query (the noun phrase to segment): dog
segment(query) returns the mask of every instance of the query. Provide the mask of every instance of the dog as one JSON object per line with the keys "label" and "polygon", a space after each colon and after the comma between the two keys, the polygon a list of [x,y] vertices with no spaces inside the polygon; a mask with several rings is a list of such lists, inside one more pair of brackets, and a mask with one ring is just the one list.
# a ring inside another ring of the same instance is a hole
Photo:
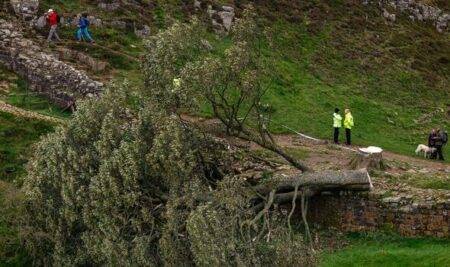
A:
{"label": "dog", "polygon": [[431,155],[436,152],[437,149],[435,148],[429,147],[425,145],[421,144],[420,143],[415,151],[416,155],[420,155],[418,154],[423,153],[424,157],[426,158],[430,158]]}

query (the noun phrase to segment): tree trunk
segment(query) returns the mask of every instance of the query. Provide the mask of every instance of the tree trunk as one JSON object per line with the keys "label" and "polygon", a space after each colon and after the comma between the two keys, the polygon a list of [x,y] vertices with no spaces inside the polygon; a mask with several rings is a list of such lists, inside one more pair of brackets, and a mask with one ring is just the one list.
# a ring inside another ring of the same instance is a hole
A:
{"label": "tree trunk", "polygon": [[[361,170],[339,171],[327,171],[312,173],[306,173],[302,175],[288,178],[278,181],[253,187],[258,194],[266,195],[275,189],[277,193],[288,193],[294,191],[296,185],[299,188],[310,188],[313,192],[318,193],[322,191],[344,190],[363,191],[370,190],[373,186],[369,175],[366,169],[359,169]],[[283,199],[288,197],[279,197]]]}
{"label": "tree trunk", "polygon": [[306,173],[299,176],[285,178],[285,179],[261,185],[255,186],[253,188],[258,196],[257,196],[251,201],[254,205],[253,209],[258,212],[265,207],[265,201],[260,201],[271,193],[275,192],[275,195],[271,197],[273,203],[280,204],[289,203],[297,196],[296,189],[302,192],[302,197],[310,197],[319,194],[324,191],[369,191],[373,186],[370,177],[366,169],[359,169],[361,170],[339,171],[326,171],[314,173]]}
{"label": "tree trunk", "polygon": [[382,151],[381,149],[371,150],[370,147],[368,148],[362,148],[358,150],[358,152],[350,162],[348,166],[352,169],[356,169],[365,168],[369,170],[375,169],[376,170],[383,170],[387,168],[387,167],[383,160]]}

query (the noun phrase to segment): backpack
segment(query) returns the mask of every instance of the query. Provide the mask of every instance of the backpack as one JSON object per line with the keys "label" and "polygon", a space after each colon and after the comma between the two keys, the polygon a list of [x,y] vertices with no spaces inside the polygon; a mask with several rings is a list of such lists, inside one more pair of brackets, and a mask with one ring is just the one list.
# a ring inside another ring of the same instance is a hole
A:
{"label": "backpack", "polygon": [[36,22],[36,27],[39,29],[43,29],[47,24],[47,20],[46,16],[41,16]]}

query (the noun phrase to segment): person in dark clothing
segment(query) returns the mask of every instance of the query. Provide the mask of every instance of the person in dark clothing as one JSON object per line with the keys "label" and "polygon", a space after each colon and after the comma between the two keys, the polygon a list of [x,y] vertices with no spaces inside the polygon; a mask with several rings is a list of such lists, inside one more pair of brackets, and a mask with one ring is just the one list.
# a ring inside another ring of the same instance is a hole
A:
{"label": "person in dark clothing", "polygon": [[[430,135],[429,133],[428,142],[428,147],[433,148],[435,148],[435,139],[437,135],[437,134],[435,129],[432,129]],[[430,155],[430,159],[434,159],[436,158],[437,154],[438,153],[434,152]]]}
{"label": "person in dark clothing", "polygon": [[433,138],[434,142],[434,146],[436,149],[437,159],[443,161],[444,159],[442,149],[444,145],[445,139],[446,139],[445,134],[442,130],[438,130],[436,133],[435,137]]}
{"label": "person in dark clothing", "polygon": [[87,13],[83,13],[79,20],[78,27],[76,34],[76,37],[77,41],[85,40],[86,41],[91,43],[95,43],[95,42],[89,32],[90,21],[89,21]]}

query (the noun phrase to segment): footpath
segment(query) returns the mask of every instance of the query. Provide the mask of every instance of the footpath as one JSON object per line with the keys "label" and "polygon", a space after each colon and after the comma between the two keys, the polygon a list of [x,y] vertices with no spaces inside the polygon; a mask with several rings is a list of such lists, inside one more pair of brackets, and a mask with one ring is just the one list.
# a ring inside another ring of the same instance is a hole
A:
{"label": "footpath", "polygon": [[18,117],[30,119],[34,119],[46,121],[57,124],[61,124],[64,123],[64,120],[57,118],[41,114],[31,111],[19,108],[0,100],[0,111],[3,112],[11,114]]}

